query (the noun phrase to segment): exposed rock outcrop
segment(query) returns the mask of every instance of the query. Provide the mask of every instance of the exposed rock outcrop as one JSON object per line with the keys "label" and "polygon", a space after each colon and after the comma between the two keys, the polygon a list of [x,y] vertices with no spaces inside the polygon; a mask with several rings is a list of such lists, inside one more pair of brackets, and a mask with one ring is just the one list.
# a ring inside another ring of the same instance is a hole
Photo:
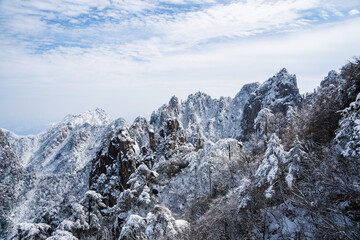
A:
{"label": "exposed rock outcrop", "polygon": [[171,157],[181,145],[185,145],[186,141],[185,133],[181,125],[181,124],[177,118],[169,118],[165,121],[164,121],[162,126],[159,130],[155,137],[156,141],[156,150],[157,154],[159,154],[163,155],[167,159]]}
{"label": "exposed rock outcrop", "polygon": [[294,75],[290,75],[284,67],[280,72],[262,84],[255,92],[251,94],[244,107],[243,116],[241,123],[242,129],[241,140],[247,140],[250,134],[255,131],[254,126],[254,121],[261,109],[266,108],[270,109],[274,113],[282,112],[285,116],[287,111],[290,106],[300,107],[302,102],[302,98],[297,87],[296,76]]}
{"label": "exposed rock outcrop", "polygon": [[99,151],[96,158],[92,160],[92,169],[90,173],[89,185],[90,189],[94,190],[102,195],[105,199],[103,200],[106,205],[111,206],[115,205],[119,193],[129,187],[127,183],[131,174],[136,170],[136,162],[135,157],[139,150],[137,143],[131,138],[128,129],[122,127],[118,132],[110,141],[109,144]]}

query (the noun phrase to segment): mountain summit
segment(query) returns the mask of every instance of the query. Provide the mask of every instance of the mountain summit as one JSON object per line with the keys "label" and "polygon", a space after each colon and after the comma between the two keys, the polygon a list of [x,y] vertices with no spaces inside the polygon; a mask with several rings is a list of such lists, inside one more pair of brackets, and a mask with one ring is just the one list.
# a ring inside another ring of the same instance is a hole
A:
{"label": "mountain summit", "polygon": [[0,128],[0,239],[45,239],[49,240],[72,239],[258,239],[356,239],[359,234],[359,174],[360,158],[358,146],[359,100],[359,61],[345,66],[340,74],[332,71],[323,81],[317,91],[302,97],[298,91],[296,76],[291,74],[284,68],[262,84],[256,83],[244,85],[234,98],[226,97],[215,99],[200,91],[181,101],[174,95],[169,102],[152,113],[150,120],[140,117],[130,124],[121,118],[112,121],[101,108],[75,115],[69,115],[43,132],[35,136],[19,136]]}
{"label": "mountain summit", "polygon": [[106,125],[110,123],[111,119],[104,110],[100,108],[95,108],[97,109],[87,111],[77,115],[68,115],[64,118],[62,122],[67,124],[70,125],[80,126],[86,123],[92,125],[97,126]]}

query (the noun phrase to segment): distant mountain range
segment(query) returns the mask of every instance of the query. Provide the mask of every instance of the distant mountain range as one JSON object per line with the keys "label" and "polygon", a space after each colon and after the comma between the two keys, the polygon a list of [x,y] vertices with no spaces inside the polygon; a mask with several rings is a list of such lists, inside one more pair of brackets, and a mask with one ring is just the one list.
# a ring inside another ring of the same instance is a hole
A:
{"label": "distant mountain range", "polygon": [[331,71],[315,92],[301,96],[297,87],[296,76],[289,74],[285,67],[262,84],[256,83],[244,85],[234,98],[226,97],[215,99],[204,93],[198,92],[181,101],[175,96],[153,113],[149,120],[139,117],[131,124],[120,118],[112,121],[102,109],[91,110],[78,115],[69,115],[39,135],[19,136],[5,129],[0,129],[0,238],[7,239],[248,239],[355,239],[359,236],[360,208],[359,168],[360,158],[360,127],[359,60],[343,66],[341,74]]}

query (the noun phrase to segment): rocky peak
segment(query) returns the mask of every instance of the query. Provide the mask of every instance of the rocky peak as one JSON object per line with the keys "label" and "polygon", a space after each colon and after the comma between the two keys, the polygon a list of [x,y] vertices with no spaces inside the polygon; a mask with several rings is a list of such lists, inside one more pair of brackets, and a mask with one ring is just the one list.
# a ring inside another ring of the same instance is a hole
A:
{"label": "rocky peak", "polygon": [[[232,115],[237,115],[236,118],[237,117],[242,114],[243,108],[245,104],[251,93],[255,92],[259,87],[261,85],[258,83],[251,83],[249,84],[245,84],[232,100],[231,99],[230,107],[232,111]],[[237,113],[239,114],[238,116],[237,114]]]}
{"label": "rocky peak", "polygon": [[[8,139],[4,132],[0,129],[0,172],[6,169],[6,168],[10,168],[12,171],[17,169],[21,169],[21,171],[24,171],[16,155],[13,151],[11,147]],[[5,175],[1,175],[0,178],[2,177],[7,178],[5,177],[9,177]]]}
{"label": "rocky peak", "polygon": [[178,115],[179,113],[179,101],[177,97],[175,96],[174,96],[170,99],[169,104],[170,109],[172,109],[174,113],[174,115]]}
{"label": "rocky peak", "polygon": [[288,71],[285,67],[281,69],[277,74],[279,76],[280,75],[285,76],[289,76],[289,75]]}
{"label": "rocky peak", "polygon": [[10,146],[7,138],[1,129],[0,130],[0,150],[1,150],[6,147],[9,147]]}
{"label": "rocky peak", "polygon": [[241,120],[243,115],[244,107],[246,102],[250,96],[250,94],[257,90],[260,85],[259,83],[251,83],[243,86],[241,89],[231,101],[229,107],[228,116],[228,120],[226,129],[228,130],[228,136],[234,138],[239,139],[241,134]]}
{"label": "rocky peak", "polygon": [[179,146],[185,144],[186,140],[185,132],[183,128],[181,123],[178,118],[168,118],[163,124],[161,128],[159,130],[155,137],[156,143],[156,152],[159,154],[164,155],[166,159],[170,158]]}
{"label": "rocky peak", "polygon": [[200,117],[204,117],[208,115],[208,111],[215,105],[216,99],[212,99],[211,96],[201,92],[198,92],[194,94],[190,94],[187,99],[183,104],[183,110],[184,114],[195,114]]}
{"label": "rocky peak", "polygon": [[328,74],[320,84],[321,88],[324,88],[330,86],[332,84],[336,86],[337,85],[342,81],[341,75],[336,72],[336,71],[333,70],[328,73]]}
{"label": "rocky peak", "polygon": [[242,120],[242,139],[245,141],[250,133],[254,132],[254,121],[258,114],[260,110],[264,108],[268,108],[274,113],[282,112],[285,115],[287,111],[290,106],[298,107],[301,106],[302,98],[297,87],[296,76],[289,74],[286,68],[282,68],[276,75],[269,79],[261,85],[259,87],[255,92],[251,94],[249,98],[244,107],[244,112]]}
{"label": "rocky peak", "polygon": [[292,97],[292,95],[298,95],[299,89],[298,91],[296,76],[294,75],[289,74],[286,68],[282,68],[276,75],[269,79],[260,86],[256,92],[259,96],[259,93],[264,95],[264,99],[267,100],[266,104],[271,104],[275,99],[276,98],[281,98]]}
{"label": "rocky peak", "polygon": [[63,123],[66,123],[70,128],[73,127],[80,126],[86,123],[96,126],[100,126],[108,124],[111,122],[111,119],[103,109],[97,108],[96,109],[87,111],[77,115],[68,115],[63,119]]}
{"label": "rocky peak", "polygon": [[140,148],[148,148],[150,143],[150,133],[153,133],[153,129],[152,125],[148,122],[146,118],[138,117],[137,117],[134,122],[130,127],[129,131],[132,137],[138,144]]}
{"label": "rocky peak", "polygon": [[136,163],[135,159],[139,152],[138,144],[131,138],[128,128],[120,128],[117,132],[111,139],[106,146],[99,150],[96,157],[92,161],[92,166],[90,174],[89,185],[90,189],[94,190],[104,196],[104,203],[109,206],[115,205],[120,192],[121,192],[129,187],[128,182],[130,175],[136,170]]}

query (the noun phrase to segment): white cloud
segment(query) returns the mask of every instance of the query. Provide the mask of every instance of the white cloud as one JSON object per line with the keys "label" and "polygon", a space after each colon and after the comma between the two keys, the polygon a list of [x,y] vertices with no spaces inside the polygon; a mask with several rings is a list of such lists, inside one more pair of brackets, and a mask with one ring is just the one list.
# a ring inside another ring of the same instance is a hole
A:
{"label": "white cloud", "polygon": [[[161,0],[157,1],[123,0],[110,1],[82,0],[73,1],[47,0],[26,1],[14,0],[5,0],[0,2],[0,98],[0,119],[28,119],[35,114],[44,121],[57,121],[69,112],[74,113],[101,106],[115,117],[122,116],[130,120],[138,115],[148,115],[175,94],[182,98],[198,90],[206,92],[215,97],[223,96],[234,96],[244,83],[265,80],[284,66],[297,75],[301,92],[312,90],[331,69],[340,67],[348,59],[360,52],[359,17],[342,16],[360,5],[355,1],[296,0],[268,1],[255,0],[243,1],[233,1],[228,4],[204,0],[193,1]],[[188,3],[196,5],[187,9]],[[162,6],[164,2],[170,3],[166,7]],[[182,5],[178,10],[176,5]]]}
{"label": "white cloud", "polygon": [[[316,10],[322,3],[318,0],[302,0],[268,1],[260,0],[233,2],[226,5],[220,3],[207,5],[199,9],[184,11],[178,10],[174,7],[170,13],[163,11],[160,2],[135,0],[125,0],[103,1],[99,0],[85,1],[36,0],[24,2],[18,0],[8,1],[3,2],[2,8],[8,22],[4,27],[9,35],[19,35],[31,42],[34,37],[34,33],[37,33],[37,38],[40,42],[44,37],[50,40],[56,45],[66,42],[77,44],[81,39],[83,44],[91,45],[104,44],[117,44],[121,42],[124,46],[128,44],[132,46],[141,43],[147,39],[159,39],[160,45],[167,45],[180,46],[180,49],[189,47],[219,38],[243,37],[255,35],[272,31],[288,31],[293,30],[309,23],[306,15],[318,13],[305,12]],[[22,27],[11,27],[19,23],[16,16],[24,22],[31,22],[32,30]],[[73,26],[62,23],[65,19],[77,26]],[[187,1],[201,4],[209,1]],[[104,18],[101,22],[93,21],[97,18]],[[34,16],[38,19],[38,23],[34,23]]]}
{"label": "white cloud", "polygon": [[[237,37],[253,35],[269,31],[277,30],[285,28],[290,25],[301,25],[306,23],[306,20],[302,19],[299,12],[317,7],[318,1],[284,1],[278,2],[256,1],[248,1],[246,2],[239,2],[228,5],[218,5],[202,11],[188,13],[177,16],[174,21],[169,21],[159,23],[161,27],[166,33],[168,38],[181,40],[195,43],[218,37]],[[153,24],[152,25],[158,24],[158,21]]]}
{"label": "white cloud", "polygon": [[[124,116],[130,119],[137,115],[148,114],[174,94],[184,98],[190,93],[199,90],[207,92],[216,97],[223,95],[232,97],[246,82],[263,81],[283,67],[288,67],[290,72],[298,74],[299,86],[303,92],[309,91],[319,84],[321,80],[329,70],[340,67],[347,59],[360,52],[360,48],[357,44],[360,40],[360,34],[353,30],[360,24],[360,19],[355,19],[348,22],[335,25],[327,25],[303,32],[287,33],[281,37],[246,40],[240,40],[224,43],[213,43],[204,48],[189,52],[157,55],[147,62],[135,61],[131,58],[124,58],[122,50],[102,47],[90,49],[68,47],[40,55],[34,55],[24,48],[7,47],[1,49],[0,58],[1,86],[10,85],[28,89],[37,88],[48,89],[48,94],[55,92],[61,95],[70,92],[69,99],[76,98],[75,92],[81,92],[83,99],[78,100],[79,106],[72,106],[68,104],[60,111],[61,115],[70,109],[79,108],[88,109],[97,103],[106,106],[114,116]],[[4,105],[8,101],[3,98],[0,102]],[[59,105],[57,101],[62,101],[61,97],[54,102]],[[59,93],[57,89],[63,89],[63,93]],[[155,49],[153,56],[160,50]],[[151,46],[157,46],[156,44],[147,43]],[[38,102],[39,106],[46,104]],[[60,106],[54,109],[59,111]],[[54,97],[45,95],[50,98]]]}
{"label": "white cloud", "polygon": [[356,15],[360,13],[360,11],[356,9],[353,9],[349,11],[349,15],[354,16],[352,15]]}

